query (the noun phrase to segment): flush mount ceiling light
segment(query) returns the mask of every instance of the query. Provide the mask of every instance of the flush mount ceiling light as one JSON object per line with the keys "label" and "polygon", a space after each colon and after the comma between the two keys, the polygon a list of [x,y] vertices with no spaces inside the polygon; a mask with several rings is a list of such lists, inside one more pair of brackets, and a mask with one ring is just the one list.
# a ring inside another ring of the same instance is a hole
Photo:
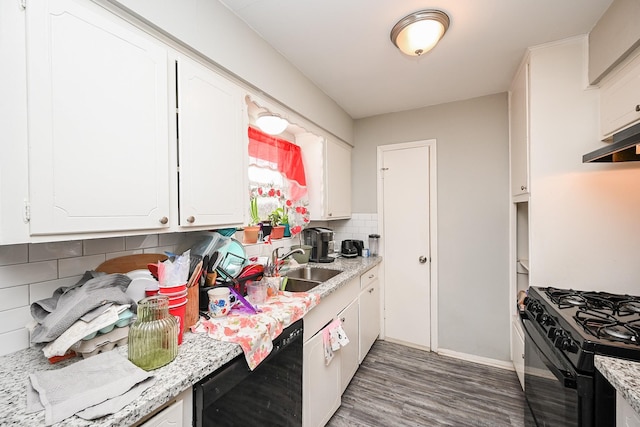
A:
{"label": "flush mount ceiling light", "polygon": [[438,10],[421,10],[406,16],[399,21],[393,28],[390,35],[391,41],[404,53],[411,56],[420,56],[435,47],[435,46],[444,35],[448,28],[450,21],[447,14]]}
{"label": "flush mount ceiling light", "polygon": [[286,119],[280,117],[267,112],[268,113],[260,113],[257,118],[256,121],[257,126],[264,132],[271,135],[277,135],[281,133],[288,127],[289,123]]}

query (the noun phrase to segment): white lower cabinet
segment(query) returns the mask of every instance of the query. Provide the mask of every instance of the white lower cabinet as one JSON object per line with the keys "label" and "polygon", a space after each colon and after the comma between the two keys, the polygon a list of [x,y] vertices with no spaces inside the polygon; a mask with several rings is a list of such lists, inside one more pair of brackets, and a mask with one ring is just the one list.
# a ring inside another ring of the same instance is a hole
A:
{"label": "white lower cabinet", "polygon": [[340,352],[336,352],[331,362],[327,366],[325,359],[322,329],[304,344],[303,351],[303,427],[320,427],[325,425],[340,405],[341,401]]}
{"label": "white lower cabinet", "polygon": [[518,323],[519,321],[516,317],[512,323],[511,356],[514,367],[522,388],[524,389],[524,373],[525,363],[524,359],[525,355],[525,348],[523,332]]}
{"label": "white lower cabinet", "polygon": [[[322,300],[320,304],[308,313],[304,319],[303,376],[303,427],[324,426],[341,404],[341,397],[379,333],[380,325],[378,268],[374,266]],[[340,319],[350,343],[336,351],[330,363],[326,365],[322,330],[336,318]]]}
{"label": "white lower cabinet", "polygon": [[380,331],[380,298],[379,281],[376,279],[361,291],[359,298],[360,313],[359,348],[359,362],[361,363],[371,348],[378,336]]}
{"label": "white lower cabinet", "polygon": [[622,394],[618,392],[616,398],[616,427],[640,427],[640,416],[630,405],[626,400]]}
{"label": "white lower cabinet", "polygon": [[343,393],[347,387],[358,368],[359,364],[359,337],[360,333],[359,328],[359,301],[354,299],[338,316],[342,323],[342,327],[346,334],[349,340],[349,344],[339,350],[341,363],[341,393]]}
{"label": "white lower cabinet", "polygon": [[140,425],[140,427],[187,427],[192,425],[193,418],[192,413],[193,409],[192,408],[192,389],[188,388],[182,392],[176,397],[176,401],[162,410]]}

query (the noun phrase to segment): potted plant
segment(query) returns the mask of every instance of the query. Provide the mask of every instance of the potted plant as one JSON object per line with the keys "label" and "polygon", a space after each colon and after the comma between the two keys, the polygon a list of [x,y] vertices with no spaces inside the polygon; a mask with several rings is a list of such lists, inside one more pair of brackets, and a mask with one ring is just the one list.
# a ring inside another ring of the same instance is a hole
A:
{"label": "potted plant", "polygon": [[278,207],[271,212],[268,217],[270,221],[272,226],[271,237],[273,239],[279,239],[284,237],[285,227],[283,224],[284,210],[282,207]]}
{"label": "potted plant", "polygon": [[248,226],[244,228],[243,243],[255,243],[257,242],[260,229],[260,220],[258,212],[258,208],[257,197],[251,197],[250,202],[250,222]]}

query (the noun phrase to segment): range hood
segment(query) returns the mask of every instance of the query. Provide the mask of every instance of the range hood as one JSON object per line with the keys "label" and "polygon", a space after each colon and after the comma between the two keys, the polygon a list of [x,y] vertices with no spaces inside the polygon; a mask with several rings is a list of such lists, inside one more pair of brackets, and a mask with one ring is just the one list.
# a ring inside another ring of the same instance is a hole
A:
{"label": "range hood", "polygon": [[640,122],[613,135],[613,142],[602,148],[583,155],[583,163],[604,162],[615,162],[640,161],[640,135]]}

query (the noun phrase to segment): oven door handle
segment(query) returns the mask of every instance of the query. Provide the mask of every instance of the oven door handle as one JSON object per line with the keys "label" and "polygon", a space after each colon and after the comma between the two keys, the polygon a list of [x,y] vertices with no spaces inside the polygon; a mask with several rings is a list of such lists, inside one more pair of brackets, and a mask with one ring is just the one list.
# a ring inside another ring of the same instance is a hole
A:
{"label": "oven door handle", "polygon": [[[543,350],[531,333],[526,324],[532,321],[523,321],[525,328],[525,333],[529,335],[530,339],[533,344],[533,348],[545,365],[566,388],[577,389],[577,384],[576,377],[573,372],[558,368],[545,354]],[[549,346],[548,350],[554,354],[559,358],[564,356],[556,352],[555,348]],[[533,328],[533,325],[529,326]]]}

